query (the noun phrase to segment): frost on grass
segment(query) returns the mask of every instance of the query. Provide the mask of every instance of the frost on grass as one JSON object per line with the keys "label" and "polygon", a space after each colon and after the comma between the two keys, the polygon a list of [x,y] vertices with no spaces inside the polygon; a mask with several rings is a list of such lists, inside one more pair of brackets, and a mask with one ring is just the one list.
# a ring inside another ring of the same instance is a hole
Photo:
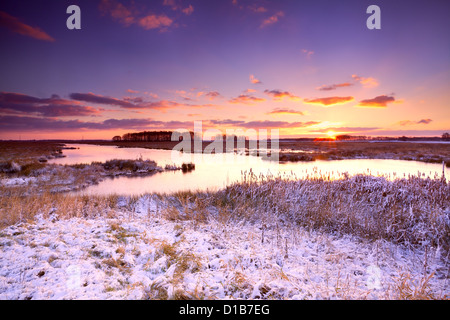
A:
{"label": "frost on grass", "polygon": [[[138,197],[64,197],[60,195],[48,200],[51,205],[50,209],[2,229],[0,233],[0,299],[445,299],[449,297],[449,261],[448,257],[449,229],[449,184],[441,180],[410,178],[393,181],[365,176],[357,176],[337,181],[318,179],[291,181],[280,179],[256,180],[250,179],[215,193],[182,192],[167,196],[149,195]],[[21,208],[17,202],[14,211]]]}
{"label": "frost on grass", "polygon": [[[113,178],[119,176],[142,176],[151,175],[164,170],[153,161],[140,159],[132,160],[123,160],[115,159],[104,162],[93,162],[90,164],[58,165],[54,164],[44,164],[35,162],[18,165],[13,162],[7,163],[0,163],[0,188],[23,187],[28,188],[22,192],[28,194],[32,194],[48,192],[62,192],[78,190],[97,183],[107,178]],[[7,193],[12,191],[5,190]]]}

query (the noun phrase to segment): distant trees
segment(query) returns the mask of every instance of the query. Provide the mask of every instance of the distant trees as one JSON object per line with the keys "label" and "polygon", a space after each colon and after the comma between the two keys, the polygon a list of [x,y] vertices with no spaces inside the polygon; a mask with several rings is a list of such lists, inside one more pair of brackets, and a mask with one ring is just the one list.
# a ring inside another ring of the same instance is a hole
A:
{"label": "distant trees", "polygon": [[[122,136],[123,137],[117,136],[113,137],[113,141],[131,141],[148,142],[152,142],[171,141],[173,131],[142,131],[144,132],[127,133]],[[193,132],[191,132],[191,139],[193,136]],[[182,140],[182,137],[179,137],[180,141]]]}
{"label": "distant trees", "polygon": [[162,141],[171,141],[172,132],[170,131],[143,131],[145,132],[127,133],[122,136],[122,140],[125,141],[141,141],[145,142]]}
{"label": "distant trees", "polygon": [[442,139],[445,140],[450,140],[450,133],[447,132],[442,134]]}
{"label": "distant trees", "polygon": [[341,140],[339,141],[346,140],[367,140],[367,136],[360,136],[344,135],[337,135],[336,138],[336,140]]}

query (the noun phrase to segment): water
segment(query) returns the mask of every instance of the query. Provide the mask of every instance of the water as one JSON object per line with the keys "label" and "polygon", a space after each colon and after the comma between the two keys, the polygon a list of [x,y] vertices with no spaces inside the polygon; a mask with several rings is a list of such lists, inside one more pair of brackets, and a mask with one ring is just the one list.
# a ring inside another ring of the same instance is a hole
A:
{"label": "water", "polygon": [[[331,179],[342,177],[342,173],[347,172],[351,175],[359,173],[369,173],[373,175],[385,175],[392,179],[405,176],[421,174],[431,177],[442,175],[442,164],[435,164],[413,161],[374,159],[359,159],[324,161],[279,163],[265,160],[259,157],[231,154],[191,154],[176,152],[169,150],[133,148],[118,148],[114,146],[101,146],[80,144],[67,146],[78,148],[74,150],[67,149],[62,152],[68,157],[51,160],[50,163],[63,164],[90,163],[94,161],[102,162],[114,159],[151,159],[164,168],[166,164],[175,164],[180,166],[184,162],[193,162],[196,166],[194,171],[184,173],[180,170],[174,171],[167,171],[144,177],[119,177],[112,179],[107,179],[96,185],[91,186],[81,191],[81,193],[102,195],[111,194],[137,195],[148,192],[167,193],[186,190],[218,190],[234,182],[241,181],[243,172],[251,170],[255,175],[283,175],[291,177],[294,175],[298,178],[302,178],[320,175],[327,176]],[[444,168],[447,179],[450,172],[449,168]]]}

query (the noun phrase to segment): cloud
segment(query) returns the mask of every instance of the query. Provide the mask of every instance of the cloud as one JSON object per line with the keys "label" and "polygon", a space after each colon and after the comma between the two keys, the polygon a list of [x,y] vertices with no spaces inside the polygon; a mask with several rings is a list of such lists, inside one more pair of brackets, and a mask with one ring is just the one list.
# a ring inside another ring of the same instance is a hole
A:
{"label": "cloud", "polygon": [[214,100],[214,99],[219,97],[221,96],[219,92],[215,91],[211,91],[206,93],[205,92],[205,96],[209,98],[210,100]]}
{"label": "cloud", "polygon": [[140,93],[140,92],[136,90],[128,89],[127,92],[130,93],[136,93],[134,94]]}
{"label": "cloud", "polygon": [[318,90],[323,91],[327,91],[336,90],[337,88],[353,86],[354,84],[352,83],[346,82],[344,83],[328,85],[324,85],[316,88]]}
{"label": "cloud", "polygon": [[197,99],[203,96],[207,98],[212,101],[213,100],[222,96],[221,95],[220,93],[216,91],[195,91],[198,89],[194,88],[193,88],[189,90],[191,91],[181,90],[175,90],[175,94],[180,97],[184,99],[186,101],[197,101]]}
{"label": "cloud", "polygon": [[164,0],[163,3],[163,5],[168,6],[170,6],[172,10],[176,11],[178,10],[185,14],[185,15],[189,15],[193,13],[194,9],[192,5],[190,3],[188,7],[183,8],[183,7],[180,1],[174,0]]}
{"label": "cloud", "polygon": [[385,95],[381,95],[376,97],[372,99],[366,99],[359,102],[358,107],[366,107],[379,108],[383,108],[387,107],[387,104],[396,101],[394,97]]}
{"label": "cloud", "polygon": [[164,15],[158,15],[152,14],[147,16],[140,19],[139,20],[138,24],[143,28],[146,30],[153,29],[158,29],[156,28],[162,29],[170,26],[173,22],[173,20],[163,14]]}
{"label": "cloud", "polygon": [[277,22],[278,22],[279,18],[283,17],[284,16],[284,12],[282,11],[280,11],[278,12],[264,20],[263,21],[260,26],[260,28],[264,28],[265,27],[273,24]]}
{"label": "cloud", "polygon": [[[109,119],[98,122],[88,122],[77,120],[62,120],[51,118],[41,118],[25,116],[0,116],[0,126],[4,132],[30,132],[34,131],[47,132],[64,132],[94,130],[116,130],[120,129],[129,130],[145,130],[156,129],[175,130],[183,128],[193,128],[193,121],[160,121],[149,118],[139,119]],[[224,119],[226,120],[204,120],[205,127],[218,126],[229,126],[241,128],[254,129],[285,128],[303,128],[313,126],[321,123],[316,121],[304,122],[268,121],[250,121],[248,122],[240,120]]]}
{"label": "cloud", "polygon": [[329,106],[337,105],[340,104],[344,104],[346,103],[354,100],[354,97],[350,96],[342,97],[336,96],[332,96],[334,97],[328,97],[312,99],[304,99],[304,102],[308,104],[316,104],[328,107]]}
{"label": "cloud", "polygon": [[251,5],[249,5],[246,7],[252,11],[252,12],[259,13],[264,13],[268,11],[268,9],[262,6],[258,6],[255,4]]}
{"label": "cloud", "polygon": [[311,50],[303,49],[302,48],[302,53],[305,54],[308,59],[312,57],[312,54],[313,56],[315,52]]}
{"label": "cloud", "polygon": [[100,12],[104,15],[109,15],[116,21],[126,26],[130,26],[136,22],[135,12],[128,8],[119,2],[114,0],[101,0],[99,7]]}
{"label": "cloud", "polygon": [[132,130],[159,129],[168,129],[175,130],[181,128],[187,128],[192,127],[193,123],[190,121],[160,121],[149,118],[139,119],[109,119],[99,122],[88,122],[77,120],[60,120],[52,118],[42,118],[23,116],[0,116],[0,126],[4,132],[21,132],[30,131],[53,132],[65,132],[83,130],[115,130],[119,129]]}
{"label": "cloud", "polygon": [[159,97],[157,94],[149,92],[147,92],[147,91],[143,93],[146,95],[147,95],[152,98],[156,99],[160,98]]}
{"label": "cloud", "polygon": [[262,84],[262,83],[259,79],[255,78],[255,77],[252,73],[249,77],[250,82],[253,84]]}
{"label": "cloud", "polygon": [[267,120],[261,121],[251,121],[245,122],[247,121],[228,119],[222,120],[209,120],[209,123],[216,126],[218,125],[223,126],[232,126],[240,128],[254,129],[277,128],[302,128],[311,126],[319,124],[320,122],[313,121],[307,122],[298,122],[276,121]]}
{"label": "cloud", "polygon": [[288,109],[278,108],[277,109],[273,109],[273,110],[265,114],[272,115],[305,115],[305,113],[301,111],[297,111],[292,109]]}
{"label": "cloud", "polygon": [[371,88],[375,87],[379,85],[378,81],[374,78],[370,77],[366,78],[362,77],[359,76],[354,74],[352,77],[355,80],[353,81],[359,82],[366,88]]}
{"label": "cloud", "polygon": [[155,121],[150,119],[110,119],[100,122],[85,122],[78,120],[59,120],[51,118],[21,117],[23,116],[0,116],[0,125],[4,131],[20,132],[25,131],[34,131],[38,130],[43,132],[56,131],[91,130],[125,129],[139,129],[154,125],[158,125],[159,121]]}
{"label": "cloud", "polygon": [[303,128],[319,124],[320,122],[313,121],[305,122],[295,122],[277,121],[273,121],[267,120],[265,121],[253,121],[247,122],[240,126],[247,128],[259,129],[264,128]]}
{"label": "cloud", "polygon": [[291,100],[296,100],[294,101],[300,100],[300,98],[287,91],[275,90],[266,90],[263,92],[277,100],[280,100],[284,98],[288,98]]}
{"label": "cloud", "polygon": [[239,126],[245,124],[246,122],[241,120],[223,119],[219,120],[209,120],[208,122],[213,125],[228,125]]}
{"label": "cloud", "polygon": [[432,122],[434,120],[430,119],[422,119],[418,121],[414,121],[406,120],[400,121],[396,124],[403,126],[413,125],[420,124],[428,124]]}
{"label": "cloud", "polygon": [[189,15],[193,13],[194,9],[192,5],[188,5],[190,6],[181,10],[185,15]]}
{"label": "cloud", "polygon": [[432,122],[434,120],[430,119],[422,119],[418,121],[417,124],[428,124]]}
{"label": "cloud", "polygon": [[56,40],[38,27],[33,27],[22,22],[17,18],[8,14],[7,12],[0,11],[0,25],[9,29],[13,32],[26,36],[39,40],[52,42]]}
{"label": "cloud", "polygon": [[109,15],[113,20],[117,21],[123,25],[128,26],[135,24],[140,25],[144,30],[157,29],[163,31],[167,29],[167,27],[172,26],[173,20],[163,13],[159,15],[151,13],[144,16],[139,15],[140,11],[132,7],[127,7],[115,0],[101,0],[99,7],[100,12],[104,15]]}
{"label": "cloud", "polygon": [[338,134],[343,133],[352,133],[369,132],[380,129],[379,127],[329,127],[314,131],[317,133],[326,133],[330,131],[332,131],[338,133]]}
{"label": "cloud", "polygon": [[230,103],[235,104],[253,104],[266,101],[266,99],[244,94],[242,94],[237,97],[230,100],[229,101]]}
{"label": "cloud", "polygon": [[70,98],[74,100],[87,102],[99,104],[104,104],[108,105],[117,106],[127,109],[153,109],[164,110],[169,108],[184,107],[208,107],[211,105],[196,105],[182,104],[175,101],[166,100],[162,100],[153,102],[146,101],[141,97],[126,97],[123,99],[118,99],[110,97],[99,95],[92,93],[70,93]]}
{"label": "cloud", "polygon": [[43,99],[17,93],[0,92],[0,114],[19,115],[30,115],[30,114],[48,117],[92,116],[100,115],[100,110],[89,106],[82,105],[76,101],[65,100],[56,95],[54,95],[50,98]]}
{"label": "cloud", "polygon": [[138,105],[131,103],[127,101],[95,94],[93,93],[72,93],[68,96],[73,100],[89,102],[99,104],[103,104],[119,106],[123,108],[129,108],[133,109],[140,108]]}

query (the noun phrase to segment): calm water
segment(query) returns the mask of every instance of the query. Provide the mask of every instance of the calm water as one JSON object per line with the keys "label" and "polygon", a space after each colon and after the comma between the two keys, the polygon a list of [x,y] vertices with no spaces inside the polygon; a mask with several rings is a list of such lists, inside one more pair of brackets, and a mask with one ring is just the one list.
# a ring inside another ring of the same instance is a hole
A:
{"label": "calm water", "polygon": [[[166,193],[184,190],[216,190],[237,181],[241,181],[243,172],[252,170],[254,174],[295,176],[299,178],[321,174],[336,178],[346,171],[351,175],[359,173],[370,173],[374,175],[387,175],[391,178],[421,174],[432,177],[436,174],[442,176],[442,165],[400,160],[378,160],[360,159],[288,163],[279,163],[263,160],[259,157],[229,154],[189,154],[165,150],[134,148],[119,148],[112,146],[100,146],[80,144],[67,146],[78,148],[74,150],[62,150],[67,157],[49,161],[50,163],[63,164],[90,163],[94,161],[105,161],[113,159],[150,159],[156,161],[159,166],[163,167],[167,164],[175,164],[180,165],[184,162],[193,162],[196,166],[195,170],[185,174],[181,170],[164,172],[146,177],[120,177],[112,179],[107,179],[97,185],[89,187],[80,192],[91,194],[110,194],[114,193],[130,195],[155,192]],[[449,168],[444,168],[447,179],[450,172]]]}

